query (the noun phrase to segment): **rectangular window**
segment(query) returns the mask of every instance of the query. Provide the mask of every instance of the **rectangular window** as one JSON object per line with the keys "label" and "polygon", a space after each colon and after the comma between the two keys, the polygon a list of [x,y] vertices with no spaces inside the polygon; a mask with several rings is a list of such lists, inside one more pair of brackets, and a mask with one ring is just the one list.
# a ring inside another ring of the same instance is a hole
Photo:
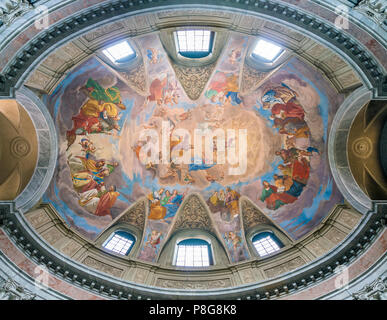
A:
{"label": "rectangular window", "polygon": [[257,42],[257,43],[254,49],[253,54],[271,62],[273,62],[279,55],[283,50],[280,46],[274,44],[274,43],[261,39]]}
{"label": "rectangular window", "polygon": [[281,249],[280,248],[274,240],[269,236],[266,237],[256,241],[253,243],[257,251],[260,256],[264,256],[277,251]]}
{"label": "rectangular window", "polygon": [[209,247],[206,245],[177,245],[176,266],[195,267],[205,267],[210,265],[209,260],[209,251],[208,253]]}
{"label": "rectangular window", "polygon": [[128,58],[134,55],[135,53],[134,51],[127,41],[124,41],[117,44],[111,46],[104,50],[103,51],[104,54],[114,63],[115,63],[126,58]]}
{"label": "rectangular window", "polygon": [[117,234],[115,234],[104,246],[105,248],[114,252],[122,255],[126,255],[133,243],[133,241]]}
{"label": "rectangular window", "polygon": [[212,51],[212,47],[214,35],[214,32],[207,30],[180,30],[175,32],[176,48],[178,53],[185,57],[192,58],[201,58],[209,55]]}

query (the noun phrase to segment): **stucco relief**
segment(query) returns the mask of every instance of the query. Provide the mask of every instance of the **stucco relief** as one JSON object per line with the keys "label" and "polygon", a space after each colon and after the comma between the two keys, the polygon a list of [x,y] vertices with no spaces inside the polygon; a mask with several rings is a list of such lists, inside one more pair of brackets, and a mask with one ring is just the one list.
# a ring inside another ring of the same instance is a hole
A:
{"label": "stucco relief", "polygon": [[132,208],[126,213],[117,220],[117,223],[125,222],[135,226],[141,230],[143,230],[145,224],[146,216],[146,205],[145,200],[141,201],[140,201]]}
{"label": "stucco relief", "polygon": [[335,244],[337,244],[341,242],[346,236],[347,235],[335,227],[331,227],[324,235],[324,239],[325,238],[331,241]]}
{"label": "stucco relief", "polygon": [[276,70],[274,70],[270,72],[265,72],[257,70],[251,67],[247,64],[245,63],[243,67],[242,77],[241,84],[241,92],[245,94],[251,93],[253,91],[261,85],[264,81],[266,79],[270,76],[270,74],[274,72]]}
{"label": "stucco relief", "polygon": [[100,261],[90,256],[88,256],[81,262],[85,265],[100,271],[107,273],[116,277],[121,277],[123,272],[123,270],[110,265],[106,263]]}
{"label": "stucco relief", "polygon": [[158,278],[156,282],[156,286],[165,288],[186,289],[209,289],[222,288],[226,288],[231,286],[231,279],[204,280],[199,280],[195,281],[168,279]]}
{"label": "stucco relief", "polygon": [[177,79],[179,80],[187,95],[193,101],[198,99],[201,95],[215,68],[215,63],[206,66],[194,67],[188,67],[179,65],[175,63],[172,63],[172,66],[175,72]]}
{"label": "stucco relief", "polygon": [[207,210],[203,204],[200,200],[198,196],[191,196],[184,206],[181,213],[178,217],[173,227],[173,231],[179,230],[190,229],[200,229],[212,232],[214,233],[215,231],[214,227]]}
{"label": "stucco relief", "polygon": [[36,229],[51,221],[51,220],[44,210],[45,209],[41,209],[37,210],[32,212],[33,213],[28,213],[26,216],[27,219],[31,224]]}
{"label": "stucco relief", "polygon": [[355,227],[359,221],[359,214],[352,211],[346,210],[342,210],[342,211],[337,219],[340,223],[341,222],[346,225],[351,229]]}
{"label": "stucco relief", "polygon": [[17,282],[11,279],[8,279],[3,282],[0,281],[0,300],[34,300],[36,296],[37,295],[19,285]]}
{"label": "stucco relief", "polygon": [[42,234],[43,238],[49,243],[52,245],[53,245],[58,241],[64,237],[64,234],[61,232],[54,226],[55,227],[52,227],[47,231]]}
{"label": "stucco relief", "polygon": [[359,291],[352,294],[353,299],[356,300],[387,300],[387,277],[380,276],[375,280],[371,283],[367,285]]}
{"label": "stucco relief", "polygon": [[261,224],[266,224],[271,225],[272,223],[270,219],[269,219],[262,213],[250,202],[246,200],[244,200],[241,205],[242,207],[242,217],[244,225],[244,227],[246,231],[255,226]]}
{"label": "stucco relief", "polygon": [[113,32],[124,28],[125,24],[122,22],[115,22],[98,28],[91,32],[90,32],[83,36],[87,41],[92,42],[97,39],[103,37],[104,37]]}
{"label": "stucco relief", "polygon": [[325,243],[323,238],[318,238],[316,239],[315,239],[306,245],[306,248],[310,251],[317,257],[321,256],[327,252],[330,248],[331,246],[332,245],[328,243],[328,244]]}
{"label": "stucco relief", "polygon": [[306,263],[302,257],[297,257],[283,263],[277,265],[271,268],[265,269],[264,271],[266,275],[268,278],[272,278],[284,273],[288,272],[297,268],[300,267]]}
{"label": "stucco relief", "polygon": [[142,283],[145,284],[147,276],[149,273],[149,271],[144,269],[137,268],[135,274],[133,281],[138,283]]}
{"label": "stucco relief", "polygon": [[74,256],[74,255],[82,246],[82,245],[72,240],[69,241],[71,242],[69,242],[63,246],[60,250],[61,252],[70,257]]}

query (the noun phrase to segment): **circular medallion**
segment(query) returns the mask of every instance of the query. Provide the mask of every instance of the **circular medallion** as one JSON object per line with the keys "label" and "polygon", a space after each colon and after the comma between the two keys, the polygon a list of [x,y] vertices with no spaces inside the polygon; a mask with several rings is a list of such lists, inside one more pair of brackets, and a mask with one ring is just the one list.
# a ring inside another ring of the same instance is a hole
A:
{"label": "circular medallion", "polygon": [[356,139],[352,144],[352,150],[355,155],[356,156],[365,159],[369,157],[372,152],[373,149],[371,140],[367,137],[363,137]]}
{"label": "circular medallion", "polygon": [[11,141],[10,148],[11,153],[14,157],[18,158],[22,158],[28,155],[31,149],[30,145],[28,141],[22,137],[18,136]]}

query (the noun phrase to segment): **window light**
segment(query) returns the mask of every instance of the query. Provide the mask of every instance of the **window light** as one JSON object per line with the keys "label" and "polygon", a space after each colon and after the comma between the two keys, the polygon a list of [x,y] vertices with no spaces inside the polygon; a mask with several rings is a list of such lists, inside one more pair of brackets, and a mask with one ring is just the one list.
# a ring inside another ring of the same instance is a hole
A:
{"label": "window light", "polygon": [[123,41],[121,42],[111,46],[104,50],[103,51],[104,54],[114,63],[116,63],[126,59],[134,56],[135,54],[134,50],[132,48],[127,41]]}
{"label": "window light", "polygon": [[116,232],[104,243],[103,247],[109,250],[122,255],[127,255],[132,247],[135,241],[135,239],[131,234],[124,232]]}
{"label": "window light", "polygon": [[279,55],[283,50],[281,47],[271,42],[261,39],[257,42],[257,43],[254,49],[253,54],[271,62],[273,62]]}
{"label": "window light", "polygon": [[197,58],[204,57],[210,54],[212,50],[212,48],[214,33],[208,30],[180,30],[175,32],[175,35],[177,52],[186,57],[193,58]]}
{"label": "window light", "polygon": [[204,267],[212,265],[212,258],[210,250],[210,246],[208,242],[198,239],[189,239],[181,241],[177,244],[176,251],[176,261],[175,266],[192,267]]}
{"label": "window light", "polygon": [[280,246],[279,244],[270,233],[267,232],[256,235],[252,240],[254,246],[260,256],[262,257],[280,250]]}

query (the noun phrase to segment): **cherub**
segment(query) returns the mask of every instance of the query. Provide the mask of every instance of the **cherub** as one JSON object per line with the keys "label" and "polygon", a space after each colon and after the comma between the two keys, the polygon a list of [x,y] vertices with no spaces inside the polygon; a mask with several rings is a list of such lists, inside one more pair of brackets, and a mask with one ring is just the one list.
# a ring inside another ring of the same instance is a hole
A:
{"label": "cherub", "polygon": [[229,57],[229,61],[231,65],[232,63],[232,65],[236,63],[240,59],[241,55],[241,50],[242,52],[241,48],[237,48],[239,49],[233,49],[230,54]]}
{"label": "cherub", "polygon": [[155,249],[156,249],[157,245],[160,244],[160,238],[162,234],[161,232],[156,230],[152,230],[152,232],[148,235],[148,239],[146,243],[145,242],[145,247],[149,246]]}

